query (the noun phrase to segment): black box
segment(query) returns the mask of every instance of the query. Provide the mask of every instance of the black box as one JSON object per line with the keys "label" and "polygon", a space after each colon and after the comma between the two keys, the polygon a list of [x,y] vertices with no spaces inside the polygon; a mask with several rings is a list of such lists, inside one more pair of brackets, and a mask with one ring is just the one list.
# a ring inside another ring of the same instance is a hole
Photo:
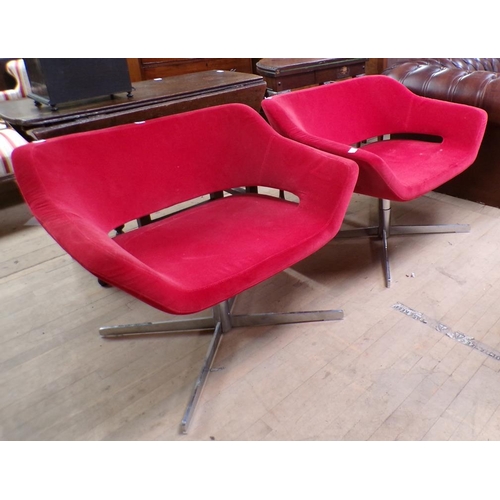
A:
{"label": "black box", "polygon": [[132,88],[126,59],[105,58],[101,59],[81,58],[71,59],[57,58],[53,59],[49,58],[33,59],[24,59],[32,91],[27,96],[34,99],[37,106],[41,103],[49,105],[55,108],[59,104],[98,97],[123,92],[131,94]]}

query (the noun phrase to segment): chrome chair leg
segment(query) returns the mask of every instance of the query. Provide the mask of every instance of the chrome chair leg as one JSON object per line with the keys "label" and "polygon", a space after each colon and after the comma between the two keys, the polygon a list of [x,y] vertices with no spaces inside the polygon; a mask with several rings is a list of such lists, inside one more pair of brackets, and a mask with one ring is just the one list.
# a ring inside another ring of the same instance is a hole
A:
{"label": "chrome chair leg", "polygon": [[205,385],[209,373],[222,338],[223,331],[221,322],[218,322],[215,327],[212,339],[211,341],[200,372],[193,388],[190,398],[180,425],[181,433],[187,434],[188,430],[190,424],[200,396]]}
{"label": "chrome chair leg", "polygon": [[231,322],[234,327],[255,326],[289,324],[307,322],[314,322],[335,320],[339,320],[343,319],[343,310],[323,310],[321,311],[307,311],[299,312],[277,313],[250,314],[248,315],[231,315]]}
{"label": "chrome chair leg", "polygon": [[382,241],[382,257],[385,274],[386,286],[388,289],[392,283],[389,260],[388,247],[388,240],[391,233],[391,204],[390,200],[380,199],[379,202],[379,234]]}
{"label": "chrome chair leg", "polygon": [[396,235],[419,234],[433,234],[456,233],[463,233],[470,232],[470,224],[442,224],[440,225],[417,225],[395,226],[391,226],[391,234]]}
{"label": "chrome chair leg", "polygon": [[143,323],[101,327],[99,330],[101,337],[119,337],[129,335],[134,335],[166,333],[170,332],[193,331],[205,330],[214,328],[214,317],[203,317],[201,318],[194,318],[183,320],[170,320],[158,322],[151,322]]}
{"label": "chrome chair leg", "polygon": [[386,287],[390,288],[392,281],[389,259],[388,248],[388,237],[387,232],[383,229],[382,236],[382,244],[383,242],[382,251],[382,257],[384,268],[385,273]]}
{"label": "chrome chair leg", "polygon": [[190,396],[189,401],[180,425],[180,432],[186,435],[200,396],[205,385],[223,335],[235,327],[258,326],[337,320],[343,319],[343,310],[330,310],[308,311],[281,313],[268,313],[241,315],[236,315],[231,312],[235,297],[219,304],[212,309],[213,315],[209,317],[198,317],[178,320],[178,319],[166,321],[101,327],[99,330],[101,337],[108,338],[134,335],[155,334],[189,331],[213,330],[212,338],[200,372],[197,378]]}

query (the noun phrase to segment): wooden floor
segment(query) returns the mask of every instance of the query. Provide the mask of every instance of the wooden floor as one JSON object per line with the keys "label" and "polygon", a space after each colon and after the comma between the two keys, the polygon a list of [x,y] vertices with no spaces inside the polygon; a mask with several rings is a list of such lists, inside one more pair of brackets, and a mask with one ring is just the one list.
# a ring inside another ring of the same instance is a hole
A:
{"label": "wooden floor", "polygon": [[[298,265],[238,297],[235,307],[242,312],[285,311],[303,309],[342,308],[346,314],[343,321],[234,329],[224,337],[188,435],[179,434],[179,424],[211,337],[202,333],[105,340],[98,335],[98,326],[160,320],[166,316],[116,289],[103,287],[74,261],[31,219],[31,214],[23,202],[0,208],[0,438],[5,441],[104,440],[166,440],[170,441],[207,440],[307,440],[408,441],[431,440],[500,440],[500,360],[446,336],[443,332],[393,307],[400,303],[495,350],[500,350],[500,210],[434,193],[413,202],[393,206],[396,223],[471,223],[471,233],[393,237],[389,243],[394,284],[385,289],[380,258],[380,241],[365,239],[337,239]],[[377,200],[355,195],[348,210],[345,227],[356,227],[376,222]]]}

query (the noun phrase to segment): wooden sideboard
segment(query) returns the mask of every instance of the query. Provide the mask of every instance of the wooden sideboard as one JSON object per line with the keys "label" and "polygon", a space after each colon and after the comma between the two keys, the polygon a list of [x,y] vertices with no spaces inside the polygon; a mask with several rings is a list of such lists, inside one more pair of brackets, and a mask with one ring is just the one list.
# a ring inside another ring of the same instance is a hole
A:
{"label": "wooden sideboard", "polygon": [[366,58],[263,58],[256,63],[256,72],[264,77],[267,83],[267,95],[270,96],[277,93],[303,88],[308,86],[319,85],[329,82],[336,81],[357,76],[364,75],[365,71]]}
{"label": "wooden sideboard", "polygon": [[246,73],[213,70],[179,75],[157,80],[147,80],[134,83],[134,91],[130,97],[123,93],[115,95],[112,99],[106,97],[84,100],[60,106],[58,110],[54,110],[49,106],[35,106],[31,98],[0,102],[0,117],[19,133],[29,141],[43,139],[141,121],[212,106],[230,103],[244,103],[259,112],[266,87],[263,77]]}
{"label": "wooden sideboard", "polygon": [[259,59],[243,58],[133,58],[135,59],[128,58],[127,61],[132,82],[147,80],[209,70],[218,70],[235,71],[243,73],[254,73],[255,62]]}

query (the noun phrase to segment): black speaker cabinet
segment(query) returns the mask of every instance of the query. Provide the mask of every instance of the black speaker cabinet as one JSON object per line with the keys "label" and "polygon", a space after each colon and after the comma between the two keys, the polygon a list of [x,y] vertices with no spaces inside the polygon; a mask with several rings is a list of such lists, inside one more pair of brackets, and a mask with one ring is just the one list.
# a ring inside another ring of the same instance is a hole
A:
{"label": "black speaker cabinet", "polygon": [[107,95],[112,97],[116,93],[126,92],[130,97],[132,88],[126,59],[105,58],[101,59],[81,58],[71,59],[57,58],[53,59],[49,58],[33,59],[24,59],[32,91],[27,96],[33,99],[37,105],[44,104],[49,105],[56,110],[59,104],[99,97]]}

